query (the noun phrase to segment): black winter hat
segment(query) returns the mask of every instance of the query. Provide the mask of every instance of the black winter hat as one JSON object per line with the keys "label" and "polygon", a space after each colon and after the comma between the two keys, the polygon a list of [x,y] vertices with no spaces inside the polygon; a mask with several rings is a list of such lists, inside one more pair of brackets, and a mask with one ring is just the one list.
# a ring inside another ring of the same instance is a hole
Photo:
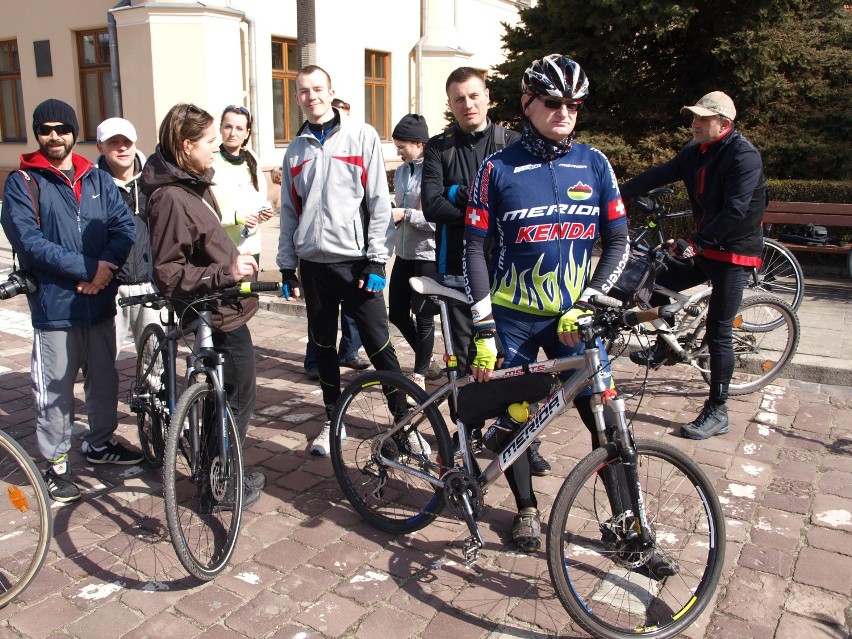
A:
{"label": "black winter hat", "polygon": [[76,142],[78,135],[79,127],[76,115],[73,108],[69,104],[57,99],[48,99],[39,104],[33,112],[33,131],[35,134],[37,126],[49,122],[57,122],[70,125],[73,130],[73,137]]}
{"label": "black winter hat", "polygon": [[392,133],[392,138],[401,141],[420,142],[424,143],[428,142],[429,138],[428,128],[425,119],[422,115],[414,114],[406,114],[395,127]]}

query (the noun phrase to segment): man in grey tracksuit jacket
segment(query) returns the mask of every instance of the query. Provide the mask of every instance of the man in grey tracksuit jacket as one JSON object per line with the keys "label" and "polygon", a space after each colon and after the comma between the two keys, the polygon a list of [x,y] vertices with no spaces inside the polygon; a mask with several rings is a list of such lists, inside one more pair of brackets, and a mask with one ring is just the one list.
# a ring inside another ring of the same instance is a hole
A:
{"label": "man in grey tracksuit jacket", "polygon": [[[284,295],[289,299],[304,294],[311,333],[309,337],[316,348],[318,369],[326,412],[329,420],[340,391],[340,372],[337,351],[337,320],[341,304],[355,321],[368,356],[376,369],[399,371],[399,364],[389,337],[387,313],[382,292],[386,283],[384,265],[391,255],[394,231],[390,197],[379,136],[373,127],[341,116],[331,105],[333,92],[328,74],[321,67],[307,66],[296,77],[296,97],[307,119],[288,148],[283,162],[279,248],[277,262],[284,281]],[[327,423],[311,447],[311,453],[322,455],[328,452],[328,427]],[[300,271],[301,288],[295,274],[297,265]]]}

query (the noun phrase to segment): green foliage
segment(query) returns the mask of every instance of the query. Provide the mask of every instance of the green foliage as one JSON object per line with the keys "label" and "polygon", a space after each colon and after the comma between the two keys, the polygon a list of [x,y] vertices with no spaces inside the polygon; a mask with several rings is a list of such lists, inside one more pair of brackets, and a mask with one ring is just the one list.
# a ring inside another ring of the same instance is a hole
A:
{"label": "green foliage", "polygon": [[578,60],[589,76],[591,92],[578,126],[578,134],[597,141],[602,151],[609,154],[619,174],[628,176],[671,156],[690,139],[687,121],[678,111],[711,90],[722,90],[732,96],[739,111],[738,125],[763,153],[767,175],[781,178],[852,179],[852,164],[848,133],[852,128],[852,66],[849,62],[852,45],[852,17],[837,0],[686,0],[677,4],[652,0],[540,0],[536,6],[523,10],[518,27],[507,26],[503,38],[507,60],[496,66],[489,84],[493,101],[492,118],[517,128],[522,119],[519,95],[522,72],[532,60],[557,51]]}

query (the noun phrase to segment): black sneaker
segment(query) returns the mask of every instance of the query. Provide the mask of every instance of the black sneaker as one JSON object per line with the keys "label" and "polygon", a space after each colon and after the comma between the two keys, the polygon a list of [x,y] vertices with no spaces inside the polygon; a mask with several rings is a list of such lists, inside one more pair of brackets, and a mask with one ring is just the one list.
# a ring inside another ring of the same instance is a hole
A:
{"label": "black sneaker", "polygon": [[679,573],[679,564],[665,553],[659,549],[655,549],[644,564],[634,571],[649,577],[655,581],[661,581],[668,577],[674,576]]}
{"label": "black sneaker", "polygon": [[50,496],[53,500],[63,503],[67,503],[75,501],[79,499],[81,495],[79,490],[72,480],[70,465],[66,459],[58,463],[50,463],[46,471],[43,476]]}
{"label": "black sneaker", "polygon": [[246,473],[244,476],[244,485],[249,486],[258,491],[262,490],[265,486],[267,482],[267,479],[264,473],[257,471],[250,473]]}
{"label": "black sneaker", "polygon": [[[246,510],[259,501],[262,491],[248,484],[244,477],[243,490],[242,511]],[[214,506],[214,511],[234,511],[234,500],[233,491],[231,488],[224,498]]]}
{"label": "black sneaker", "polygon": [[725,404],[717,405],[707,400],[701,412],[695,420],[681,427],[681,432],[685,438],[696,440],[702,440],[717,435],[721,435],[729,433],[729,422],[727,412],[727,408]]}
{"label": "black sneaker", "polygon": [[657,342],[653,348],[642,350],[638,350],[630,353],[629,358],[632,362],[641,366],[650,367],[657,367],[668,359],[668,349],[664,342]]}
{"label": "black sneaker", "polygon": [[542,477],[550,475],[552,471],[551,466],[541,455],[539,452],[540,440],[535,440],[530,446],[528,456],[532,475]]}
{"label": "black sneaker", "polygon": [[[474,428],[469,431],[468,440],[468,444],[471,454],[476,455],[482,451],[483,443],[482,428]],[[452,436],[453,449],[454,453],[454,459],[461,459],[461,453],[458,433],[456,431]]]}
{"label": "black sneaker", "polygon": [[143,455],[138,452],[131,451],[114,439],[111,439],[99,448],[95,448],[87,442],[83,442],[82,450],[89,462],[95,464],[133,465],[142,463],[144,459]]}
{"label": "black sneaker", "polygon": [[356,370],[364,370],[370,366],[370,362],[356,355],[355,357],[348,359],[339,361],[340,366],[341,366]]}
{"label": "black sneaker", "polygon": [[518,548],[521,552],[530,553],[535,552],[541,547],[541,524],[539,514],[536,508],[532,507],[528,507],[520,510],[513,520],[512,534],[512,538]]}

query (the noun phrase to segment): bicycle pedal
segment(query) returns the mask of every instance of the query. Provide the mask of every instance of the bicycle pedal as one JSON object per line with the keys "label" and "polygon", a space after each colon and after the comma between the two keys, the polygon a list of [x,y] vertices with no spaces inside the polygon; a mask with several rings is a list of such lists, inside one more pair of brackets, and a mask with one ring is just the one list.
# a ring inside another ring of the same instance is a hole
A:
{"label": "bicycle pedal", "polygon": [[466,564],[469,566],[474,564],[477,560],[479,556],[479,551],[481,547],[481,543],[473,536],[466,540],[463,548],[463,552]]}

